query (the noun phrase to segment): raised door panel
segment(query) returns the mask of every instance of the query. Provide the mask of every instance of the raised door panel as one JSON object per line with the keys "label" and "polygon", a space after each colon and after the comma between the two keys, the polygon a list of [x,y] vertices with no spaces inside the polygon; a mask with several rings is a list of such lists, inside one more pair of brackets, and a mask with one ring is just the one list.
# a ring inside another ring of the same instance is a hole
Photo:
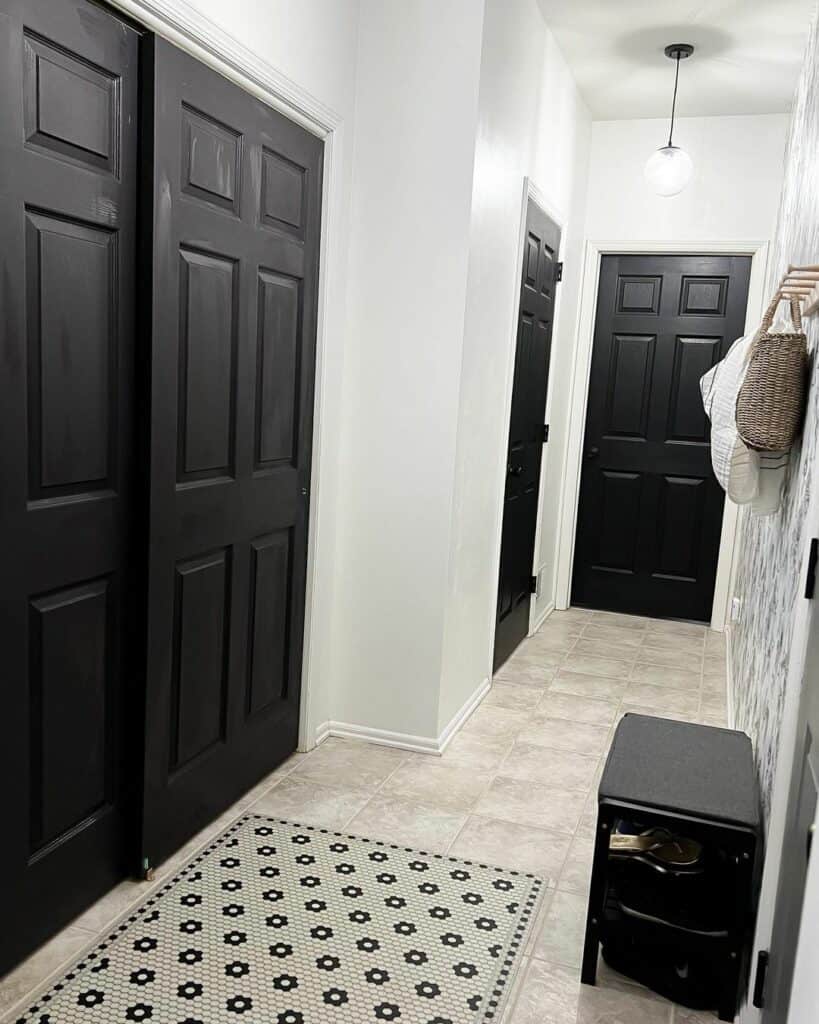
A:
{"label": "raised door panel", "polygon": [[648,416],[650,404],[656,336],[615,334],[612,339],[605,409],[604,436],[611,438],[645,439],[648,431]]}
{"label": "raised door panel", "polygon": [[622,275],[618,277],[615,310],[616,314],[627,315],[642,314],[657,315],[659,311],[662,291],[662,277],[655,275]]}
{"label": "raised door panel", "polygon": [[657,560],[652,572],[653,576],[685,582],[697,582],[701,558],[701,543],[708,483],[705,479],[670,476],[663,476],[660,481],[660,493],[656,526],[657,532]]}
{"label": "raised door panel", "polygon": [[236,296],[238,269],[234,259],[184,248],[181,252],[180,280],[179,405],[179,442],[178,481],[185,483],[212,476],[232,474],[234,461],[234,406],[238,309]]}
{"label": "raised door panel", "polygon": [[705,276],[683,275],[681,282],[679,311],[681,315],[721,317],[725,315],[727,301],[729,280],[727,276]]}
{"label": "raised door panel", "polygon": [[701,378],[720,358],[721,337],[681,337],[677,336],[675,343],[671,393],[666,440],[710,446],[710,425],[704,411],[699,384]]}
{"label": "raised door panel", "polygon": [[307,169],[282,155],[263,146],[262,156],[261,222],[266,226],[283,232],[300,240],[304,238],[307,216]]}
{"label": "raised door panel", "polygon": [[296,447],[298,356],[301,343],[301,322],[302,286],[299,280],[262,270],[259,274],[258,309],[257,371],[256,393],[257,399],[255,461],[257,468],[281,462],[293,462]]}
{"label": "raised door panel", "polygon": [[237,215],[240,211],[241,195],[242,134],[237,131],[187,104],[182,104],[183,157],[182,166],[182,192]]}
{"label": "raised door panel", "polygon": [[30,682],[30,840],[32,856],[74,830],[101,808],[110,797],[109,751],[109,583],[104,578],[31,599],[29,620],[31,677]]}
{"label": "raised door panel", "polygon": [[636,561],[639,539],[639,515],[643,484],[643,476],[633,473],[604,470],[600,478],[600,491],[597,503],[596,549],[592,558],[594,570],[629,574],[636,572]]}
{"label": "raised door panel", "polygon": [[30,500],[84,492],[112,486],[116,413],[116,377],[117,315],[116,290],[117,238],[114,232],[29,209],[26,214],[26,256],[28,355],[29,462]]}
{"label": "raised door panel", "polygon": [[541,240],[533,232],[528,231],[525,243],[522,283],[524,293],[537,290]]}
{"label": "raised door panel", "polygon": [[171,693],[172,705],[171,772],[175,771],[225,738],[228,659],[230,552],[226,549],[180,563],[176,569],[174,624],[174,656]]}
{"label": "raised door panel", "polygon": [[53,155],[114,174],[119,174],[120,77],[27,30],[24,34],[23,75],[24,127],[26,144],[46,151]]}
{"label": "raised door panel", "polygon": [[276,701],[286,699],[288,687],[288,638],[290,615],[290,587],[292,552],[292,530],[283,530],[252,542],[250,572],[250,627],[248,661],[248,687],[246,709],[248,714],[259,713]]}
{"label": "raised door panel", "polygon": [[555,251],[543,240],[540,247],[538,266],[538,285],[541,296],[549,302],[554,299],[555,277],[555,269],[554,265]]}

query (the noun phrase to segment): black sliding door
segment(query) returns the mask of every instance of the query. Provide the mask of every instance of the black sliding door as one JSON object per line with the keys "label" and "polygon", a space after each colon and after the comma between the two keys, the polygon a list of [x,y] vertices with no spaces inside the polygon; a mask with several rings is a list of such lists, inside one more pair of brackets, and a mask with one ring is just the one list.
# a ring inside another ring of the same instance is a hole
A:
{"label": "black sliding door", "polygon": [[0,974],[77,914],[125,875],[127,801],[124,784],[125,723],[136,718],[127,702],[142,684],[134,670],[138,639],[130,634],[134,529],[133,387],[138,34],[86,0],[0,0],[0,434],[0,532],[4,546],[0,583],[0,648],[2,652],[2,706],[0,710],[0,775],[3,780],[3,824],[0,857]]}
{"label": "black sliding door", "polygon": [[146,151],[152,166],[146,205],[153,217],[151,296],[152,337],[148,658],[143,855],[146,867],[163,859],[293,750],[297,744],[304,612],[323,147],[321,141],[166,42],[157,39],[146,50],[145,83],[153,87],[154,111],[146,110]]}

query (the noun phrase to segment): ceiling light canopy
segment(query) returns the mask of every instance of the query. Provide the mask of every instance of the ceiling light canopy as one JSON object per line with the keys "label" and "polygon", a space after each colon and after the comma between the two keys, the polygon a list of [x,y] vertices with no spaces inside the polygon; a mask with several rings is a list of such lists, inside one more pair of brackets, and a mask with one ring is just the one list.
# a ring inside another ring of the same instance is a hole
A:
{"label": "ceiling light canopy", "polygon": [[656,194],[666,197],[678,194],[685,188],[692,176],[693,166],[690,156],[683,149],[673,144],[673,132],[679,76],[680,61],[689,57],[694,53],[694,46],[684,43],[677,43],[665,47],[664,54],[676,62],[675,78],[668,143],[653,153],[645,165],[644,176],[648,185]]}

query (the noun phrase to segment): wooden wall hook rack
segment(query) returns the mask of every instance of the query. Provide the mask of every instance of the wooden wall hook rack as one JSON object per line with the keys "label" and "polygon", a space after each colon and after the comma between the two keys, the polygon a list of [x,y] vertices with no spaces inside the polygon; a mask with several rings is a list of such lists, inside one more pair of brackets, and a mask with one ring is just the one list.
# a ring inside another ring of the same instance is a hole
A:
{"label": "wooden wall hook rack", "polygon": [[797,298],[802,304],[802,317],[811,316],[819,311],[819,264],[807,265],[801,265],[789,264],[787,270],[781,278],[777,292],[778,297]]}

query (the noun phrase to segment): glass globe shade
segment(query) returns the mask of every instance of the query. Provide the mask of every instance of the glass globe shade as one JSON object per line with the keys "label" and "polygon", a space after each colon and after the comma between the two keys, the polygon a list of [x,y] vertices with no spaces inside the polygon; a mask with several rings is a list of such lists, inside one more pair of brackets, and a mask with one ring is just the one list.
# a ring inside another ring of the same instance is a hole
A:
{"label": "glass globe shade", "polygon": [[683,190],[690,180],[693,172],[693,164],[688,154],[682,149],[676,146],[665,146],[655,151],[649,158],[645,165],[644,174],[645,179],[650,188],[657,194],[661,196],[671,196],[677,194]]}

